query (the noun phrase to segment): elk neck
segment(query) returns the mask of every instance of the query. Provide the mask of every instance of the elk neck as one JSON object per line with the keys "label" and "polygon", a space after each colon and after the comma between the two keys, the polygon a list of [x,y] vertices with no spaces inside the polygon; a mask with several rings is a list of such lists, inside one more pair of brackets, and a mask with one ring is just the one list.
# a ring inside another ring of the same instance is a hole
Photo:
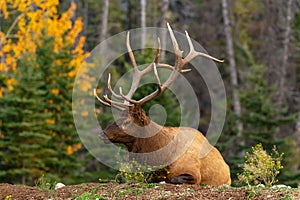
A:
{"label": "elk neck", "polygon": [[163,147],[169,143],[173,138],[174,136],[172,133],[174,132],[173,129],[178,129],[174,127],[165,127],[158,124],[153,121],[147,116],[145,112],[142,108],[138,106],[134,106],[134,107],[129,109],[129,115],[131,119],[139,128],[135,128],[135,135],[137,136],[132,144],[126,144],[127,148],[130,152],[151,152],[159,149]]}
{"label": "elk neck", "polygon": [[134,107],[129,109],[129,114],[132,121],[136,124],[142,127],[149,125],[151,120],[150,119],[146,114],[144,110],[140,107],[142,106],[137,105],[135,106]]}

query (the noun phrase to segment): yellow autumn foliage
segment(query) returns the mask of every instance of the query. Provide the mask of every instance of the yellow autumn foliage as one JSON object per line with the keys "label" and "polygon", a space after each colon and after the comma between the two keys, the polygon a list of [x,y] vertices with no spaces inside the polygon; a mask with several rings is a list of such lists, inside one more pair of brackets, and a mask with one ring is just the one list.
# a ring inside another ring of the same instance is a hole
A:
{"label": "yellow autumn foliage", "polygon": [[52,89],[51,92],[56,95],[60,94],[59,93],[59,89]]}
{"label": "yellow autumn foliage", "polygon": [[[0,0],[0,18],[3,18],[10,22],[8,30],[0,31],[0,58],[0,71],[4,74],[10,71],[15,72],[17,69],[17,61],[26,53],[30,53],[35,56],[37,56],[36,51],[37,44],[42,45],[44,37],[51,36],[54,40],[54,45],[53,52],[58,53],[66,46],[72,47],[72,51],[70,48],[70,54],[73,55],[73,59],[66,67],[72,67],[74,70],[69,73],[72,79],[74,77],[81,64],[88,54],[84,52],[83,48],[85,41],[85,37],[78,35],[82,31],[83,25],[82,20],[79,18],[72,23],[73,16],[77,6],[73,3],[68,10],[59,15],[57,9],[59,2],[58,0]],[[13,87],[8,76],[7,87],[12,89]],[[3,94],[3,87],[0,91],[0,98]],[[62,63],[58,59],[55,63]]]}
{"label": "yellow autumn foliage", "polygon": [[46,123],[49,124],[55,124],[55,119],[46,119]]}

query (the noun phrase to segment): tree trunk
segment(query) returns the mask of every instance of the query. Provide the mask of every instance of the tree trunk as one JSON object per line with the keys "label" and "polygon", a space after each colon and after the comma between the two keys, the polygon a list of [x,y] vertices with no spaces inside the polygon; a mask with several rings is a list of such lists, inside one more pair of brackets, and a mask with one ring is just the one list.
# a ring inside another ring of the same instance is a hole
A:
{"label": "tree trunk", "polygon": [[[297,122],[296,120],[295,133],[296,147],[296,151],[299,155],[300,153],[300,144],[299,146],[300,142],[300,112],[298,114]],[[296,163],[295,168],[295,169],[299,169],[300,167],[300,163]],[[300,110],[300,108],[298,109]]]}
{"label": "tree trunk", "polygon": [[101,41],[105,40],[107,33],[108,27],[107,29],[108,20],[109,4],[109,0],[103,0],[102,18],[101,25],[101,29],[99,38],[99,42],[103,42]]}
{"label": "tree trunk", "polygon": [[290,38],[291,30],[292,9],[292,0],[287,0],[287,4],[286,6],[287,10],[286,10],[285,29],[283,43],[283,51],[282,64],[280,67],[280,73],[281,71],[279,78],[279,102],[283,105],[285,105],[286,99],[285,100],[286,92],[286,79],[288,63],[289,49]]}
{"label": "tree trunk", "polygon": [[[227,0],[222,0],[222,10],[225,29],[226,42],[228,58],[229,60],[230,74],[231,84],[233,95],[233,99],[234,113],[239,117],[241,113],[241,109],[240,100],[238,94],[238,85],[237,72],[235,60],[235,55],[233,45],[232,31],[230,22],[229,17],[228,7]],[[237,131],[237,135],[240,139],[241,137],[243,128],[243,124],[240,120],[236,120],[236,124],[238,132]],[[240,141],[239,144],[242,145],[244,144],[244,141]]]}
{"label": "tree trunk", "polygon": [[[162,12],[160,23],[160,27],[162,28],[166,28],[166,24],[167,22],[166,17],[167,19],[167,13],[169,9],[169,0],[164,0],[162,1],[161,14]],[[161,37],[161,41],[162,49],[166,49],[167,32],[168,31],[166,31],[162,32],[162,33],[160,37]],[[161,51],[161,59],[163,60],[165,57],[165,51],[163,51],[165,50]]]}
{"label": "tree trunk", "polygon": [[126,1],[127,5],[127,7],[126,20],[125,18],[126,22],[126,27],[127,29],[131,29],[132,27],[132,1],[128,0]]}
{"label": "tree trunk", "polygon": [[146,29],[146,0],[140,0],[141,8],[141,26],[142,30],[141,41],[141,46],[142,50],[143,50],[145,46],[146,36],[145,27]]}
{"label": "tree trunk", "polygon": [[[299,135],[299,141],[300,139],[300,111],[298,114],[298,118],[296,122],[296,133],[299,133],[296,135]],[[300,141],[299,142],[300,144]]]}
{"label": "tree trunk", "polygon": [[[83,34],[86,38],[88,36],[87,33],[88,35],[87,29],[88,31],[88,10],[89,12],[88,7],[88,0],[84,0],[82,1],[83,9]],[[88,49],[88,45],[87,40],[85,40],[85,43],[84,48],[86,52]]]}

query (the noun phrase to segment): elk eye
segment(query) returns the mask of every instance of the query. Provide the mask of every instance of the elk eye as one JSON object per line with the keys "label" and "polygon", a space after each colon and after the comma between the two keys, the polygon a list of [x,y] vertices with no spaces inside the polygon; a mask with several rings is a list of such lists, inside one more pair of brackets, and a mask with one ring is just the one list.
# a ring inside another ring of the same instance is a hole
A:
{"label": "elk eye", "polygon": [[127,129],[128,125],[132,122],[129,120],[127,120],[122,123],[122,128],[123,130]]}
{"label": "elk eye", "polygon": [[123,122],[123,126],[127,126],[132,122],[129,120],[127,120]]}

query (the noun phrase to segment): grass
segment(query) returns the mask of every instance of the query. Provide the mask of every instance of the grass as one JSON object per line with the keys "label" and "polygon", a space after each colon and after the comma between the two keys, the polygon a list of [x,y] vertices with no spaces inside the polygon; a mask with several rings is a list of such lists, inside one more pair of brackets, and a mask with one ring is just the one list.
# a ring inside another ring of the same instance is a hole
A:
{"label": "grass", "polygon": [[84,192],[84,193],[80,195],[75,195],[71,197],[76,197],[76,200],[88,200],[95,199],[102,200],[106,200],[106,198],[99,194],[95,194],[88,192]]}
{"label": "grass", "polygon": [[143,190],[143,188],[128,188],[124,190],[120,190],[117,195],[118,198],[125,195],[129,194],[133,194],[138,195],[142,194],[146,191]]}

